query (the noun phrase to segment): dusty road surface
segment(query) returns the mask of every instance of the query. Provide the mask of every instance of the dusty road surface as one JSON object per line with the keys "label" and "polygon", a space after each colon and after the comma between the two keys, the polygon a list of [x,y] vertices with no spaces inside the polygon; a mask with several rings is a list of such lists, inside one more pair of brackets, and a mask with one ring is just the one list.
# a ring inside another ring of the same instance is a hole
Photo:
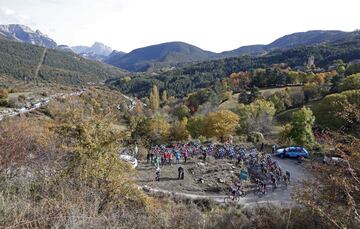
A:
{"label": "dusty road surface", "polygon": [[[180,196],[192,199],[197,199],[204,198],[211,199],[218,202],[223,202],[227,193],[227,189],[238,179],[238,175],[241,169],[235,162],[226,159],[216,160],[213,158],[205,162],[196,158],[192,158],[188,163],[181,162],[177,164],[161,166],[161,177],[160,181],[155,181],[155,166],[142,161],[139,164],[138,169],[137,181],[140,186],[149,188],[153,192],[158,192],[167,193],[176,196]],[[280,185],[277,189],[274,189],[268,184],[266,195],[258,195],[255,191],[255,185],[250,182],[247,183],[247,195],[239,199],[238,203],[247,206],[259,204],[270,203],[280,205],[285,205],[294,204],[291,196],[291,192],[294,186],[298,184],[301,180],[306,179],[309,175],[304,165],[298,163],[297,160],[289,159],[282,159],[273,157],[279,164],[284,171],[289,171],[291,175],[291,186]],[[183,167],[185,172],[185,176],[184,180],[178,180],[178,171],[179,166]],[[198,180],[200,177],[204,178],[204,182],[199,184]]]}

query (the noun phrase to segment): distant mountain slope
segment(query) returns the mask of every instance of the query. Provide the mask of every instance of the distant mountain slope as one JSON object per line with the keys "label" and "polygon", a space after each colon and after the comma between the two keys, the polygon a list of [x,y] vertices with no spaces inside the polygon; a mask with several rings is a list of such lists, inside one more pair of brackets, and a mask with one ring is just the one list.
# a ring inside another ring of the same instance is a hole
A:
{"label": "distant mountain slope", "polygon": [[57,43],[46,35],[42,34],[39,30],[34,31],[28,27],[23,25],[13,24],[9,24],[11,25],[0,25],[0,34],[1,34],[5,37],[18,41],[32,44],[54,49],[57,47]]}
{"label": "distant mountain slope", "polygon": [[159,68],[164,67],[173,66],[180,63],[184,63],[198,61],[236,57],[244,55],[257,56],[264,55],[272,51],[279,49],[285,49],[294,48],[302,46],[317,45],[331,42],[342,39],[351,38],[354,33],[331,30],[327,31],[317,30],[304,32],[295,33],[282,37],[267,45],[252,45],[240,47],[240,48],[220,53],[215,53],[203,50],[195,46],[181,42],[172,42],[155,45],[150,46],[134,50],[127,55],[115,54],[110,57],[105,59],[106,63],[132,71],[146,71],[155,66]]}
{"label": "distant mountain slope", "polygon": [[195,61],[206,60],[214,56],[216,54],[211,52],[203,50],[195,46],[182,42],[169,42],[137,49],[125,55],[112,55],[112,57],[107,59],[106,62],[115,66],[131,71],[146,71],[152,64],[161,62],[165,64],[168,63],[174,64],[179,63]]}
{"label": "distant mountain slope", "polygon": [[[43,47],[12,41],[4,38],[0,38],[0,75],[4,75],[9,78],[20,80],[47,82],[52,82],[68,84],[79,84],[92,82],[94,83],[117,77],[121,77],[125,75],[125,71],[102,63],[85,59],[73,53],[60,51],[53,49],[44,49]],[[36,74],[37,68],[39,69],[38,74]]]}
{"label": "distant mountain slope", "polygon": [[75,46],[70,48],[76,53],[88,59],[96,60],[100,61],[104,59],[108,56],[113,52],[113,49],[99,42],[95,42],[91,47],[83,46]]}
{"label": "distant mountain slope", "polygon": [[312,30],[314,31],[300,32],[286,35],[278,39],[267,45],[256,45],[244,46],[237,49],[220,53],[220,57],[234,57],[244,55],[263,55],[271,51],[278,49],[285,49],[294,48],[302,46],[317,45],[332,42],[338,40],[349,38],[353,36],[353,32],[346,32],[335,30]]}
{"label": "distant mountain slope", "polygon": [[346,32],[335,30],[315,30],[311,31],[295,33],[288,35],[282,37],[267,45],[267,49],[277,49],[282,48],[280,49],[289,48],[293,48],[301,46],[312,45],[316,45],[318,44],[331,42],[345,38],[351,36],[351,32]]}
{"label": "distant mountain slope", "polygon": [[285,49],[277,49],[260,56],[243,56],[185,64],[185,65],[174,70],[166,71],[155,73],[143,73],[127,82],[117,79],[108,80],[107,83],[117,88],[122,92],[126,94],[130,94],[141,97],[147,96],[153,84],[156,84],[160,90],[167,90],[168,94],[181,97],[204,88],[208,88],[217,83],[222,82],[223,79],[228,78],[230,74],[242,71],[250,71],[261,68],[266,72],[265,77],[272,78],[271,71],[267,72],[274,64],[284,63],[294,69],[305,69],[304,64],[310,56],[314,56],[315,60],[315,65],[326,70],[340,60],[345,63],[354,62],[360,60],[360,32],[354,32],[345,38],[329,43]]}

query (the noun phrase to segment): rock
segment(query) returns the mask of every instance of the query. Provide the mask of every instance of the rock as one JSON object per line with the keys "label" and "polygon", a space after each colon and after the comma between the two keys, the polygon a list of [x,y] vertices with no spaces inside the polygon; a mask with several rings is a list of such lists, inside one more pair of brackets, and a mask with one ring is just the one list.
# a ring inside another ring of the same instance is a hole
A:
{"label": "rock", "polygon": [[223,179],[219,178],[218,177],[218,182],[221,183],[225,183],[225,181]]}
{"label": "rock", "polygon": [[146,186],[142,186],[144,187],[142,188],[144,192],[150,192],[151,190],[151,188],[145,185]]}

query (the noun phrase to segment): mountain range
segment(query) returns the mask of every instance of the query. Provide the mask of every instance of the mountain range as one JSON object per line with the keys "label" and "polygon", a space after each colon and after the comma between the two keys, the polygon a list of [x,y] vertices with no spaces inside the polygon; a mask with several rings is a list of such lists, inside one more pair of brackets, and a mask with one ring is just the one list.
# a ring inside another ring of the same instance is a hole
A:
{"label": "mountain range", "polygon": [[63,51],[17,41],[4,35],[0,34],[0,79],[7,79],[11,81],[15,80],[20,81],[29,81],[68,84],[72,85],[77,84],[96,83],[103,82],[108,79],[122,77],[126,75],[126,72],[118,68],[96,61],[89,60],[81,56],[69,51]]}
{"label": "mountain range", "polygon": [[113,49],[99,42],[95,42],[91,47],[85,46],[76,46],[70,47],[74,52],[88,59],[96,60],[101,61],[108,56],[113,52]]}
{"label": "mountain range", "polygon": [[0,25],[0,34],[9,39],[41,46],[49,48],[78,54],[87,59],[100,61],[128,71],[137,72],[155,71],[161,69],[181,66],[188,63],[220,59],[243,56],[261,56],[276,50],[283,50],[305,46],[318,45],[324,44],[338,40],[350,38],[355,34],[352,32],[346,32],[335,30],[317,30],[295,33],[284,36],[266,45],[253,45],[245,46],[232,50],[219,53],[204,50],[193,45],[182,42],[170,42],[158,44],[136,49],[128,53],[117,51],[99,42],[95,42],[91,47],[85,46],[77,46],[71,47],[64,45],[57,45],[55,41],[38,31],[34,31],[28,27],[21,25]]}
{"label": "mountain range", "polygon": [[45,47],[52,49],[56,49],[69,52],[73,52],[82,56],[88,59],[101,61],[102,60],[113,52],[113,49],[99,42],[95,42],[91,47],[85,46],[78,46],[70,47],[66,45],[59,45],[52,39],[38,30],[35,31],[25,25],[11,24],[9,25],[0,25],[0,34],[5,37],[9,39],[17,41]]}
{"label": "mountain range", "polygon": [[23,42],[41,46],[54,49],[57,48],[57,43],[53,40],[47,36],[43,34],[38,30],[34,31],[28,27],[23,25],[13,24],[9,24],[11,25],[0,25],[0,34],[7,38],[21,42]]}
{"label": "mountain range", "polygon": [[147,47],[136,49],[125,55],[114,55],[104,60],[106,63],[131,71],[135,71],[135,72],[151,70],[158,68],[167,67],[182,63],[234,57],[245,55],[256,56],[263,55],[277,49],[287,49],[305,46],[318,45],[352,37],[354,34],[351,32],[347,32],[332,30],[327,31],[316,30],[311,31],[295,33],[282,37],[267,45],[256,45],[244,46],[234,50],[217,53],[203,50],[195,46],[182,42],[172,42],[149,46]]}

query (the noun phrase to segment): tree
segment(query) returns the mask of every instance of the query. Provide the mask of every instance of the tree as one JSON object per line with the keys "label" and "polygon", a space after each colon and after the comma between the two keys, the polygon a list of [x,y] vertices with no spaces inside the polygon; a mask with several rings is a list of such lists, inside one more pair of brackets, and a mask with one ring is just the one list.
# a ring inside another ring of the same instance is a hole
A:
{"label": "tree", "polygon": [[321,95],[320,90],[320,86],[317,84],[313,82],[311,83],[305,83],[304,86],[304,91],[305,101],[310,101],[310,100],[318,98]]}
{"label": "tree", "polygon": [[227,137],[233,134],[239,122],[239,116],[234,113],[230,111],[226,110],[222,110],[222,111],[215,112],[209,113],[209,114],[206,121],[206,136],[211,137],[215,137],[222,140],[226,137]]}
{"label": "tree", "polygon": [[162,94],[162,100],[163,102],[167,102],[168,100],[168,94],[166,90],[164,90]]}
{"label": "tree", "polygon": [[277,91],[270,97],[270,101],[274,104],[276,111],[279,112],[283,111],[292,105],[292,101],[289,93],[288,90],[283,90],[285,91]]}
{"label": "tree", "polygon": [[170,135],[170,125],[164,118],[160,116],[159,116],[154,117],[154,118],[146,120],[145,129],[146,137],[153,143],[157,144],[161,144],[166,143]]}
{"label": "tree", "polygon": [[356,74],[354,74],[347,77],[341,82],[340,87],[341,91],[350,90],[360,89],[360,73]]}
{"label": "tree", "polygon": [[156,85],[154,84],[150,93],[149,101],[150,105],[150,109],[153,111],[157,111],[160,105],[160,102],[159,91]]}
{"label": "tree", "polygon": [[260,97],[260,93],[258,88],[257,87],[253,87],[250,89],[241,89],[240,91],[238,101],[239,99],[239,103],[249,104],[253,102]]}
{"label": "tree", "polygon": [[345,121],[342,117],[338,116],[339,113],[344,111],[345,107],[349,105],[346,95],[341,93],[342,94],[334,94],[326,96],[323,100],[321,100],[320,104],[314,108],[314,113],[317,119],[316,119],[318,124],[323,127],[326,128],[334,129],[338,129],[345,125]]}
{"label": "tree", "polygon": [[190,133],[192,137],[193,138],[197,138],[204,135],[205,130],[205,126],[206,122],[205,116],[201,115],[197,115],[192,117],[188,120],[187,127],[187,129]]}
{"label": "tree", "polygon": [[176,107],[174,111],[174,115],[179,119],[177,120],[183,120],[181,119],[190,117],[190,110],[186,105],[183,105]]}
{"label": "tree", "polygon": [[360,170],[360,140],[346,134],[329,131],[319,132],[319,137],[326,148],[333,148],[335,155],[341,155],[345,160],[334,164],[313,163],[311,168],[314,179],[310,179],[303,183],[301,187],[294,192],[294,198],[302,205],[316,213],[326,221],[332,224],[333,228],[358,228],[360,224],[360,194],[359,190],[360,180],[359,174]]}
{"label": "tree", "polygon": [[188,140],[190,135],[188,130],[187,129],[187,125],[188,121],[186,117],[185,117],[179,121],[175,121],[172,125],[171,130],[170,139],[176,141],[184,141]]}
{"label": "tree", "polygon": [[315,138],[312,130],[315,120],[312,110],[306,107],[303,107],[303,108],[293,114],[292,120],[291,123],[291,129],[289,135],[289,137],[293,140],[295,144],[302,146],[308,146],[312,147],[315,143]]}
{"label": "tree", "polygon": [[241,104],[235,109],[235,113],[239,115],[240,120],[239,127],[237,131],[240,134],[247,134],[254,131],[263,133],[267,132],[271,129],[273,118],[276,112],[276,110],[272,102],[264,100],[257,100],[249,105]]}

